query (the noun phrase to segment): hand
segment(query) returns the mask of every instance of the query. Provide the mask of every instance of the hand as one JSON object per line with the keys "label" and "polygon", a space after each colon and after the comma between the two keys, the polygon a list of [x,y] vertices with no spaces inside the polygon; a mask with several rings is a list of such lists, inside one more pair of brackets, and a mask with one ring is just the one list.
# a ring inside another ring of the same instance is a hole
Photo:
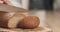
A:
{"label": "hand", "polygon": [[0,0],[0,3],[5,4],[6,4],[6,1],[8,0]]}

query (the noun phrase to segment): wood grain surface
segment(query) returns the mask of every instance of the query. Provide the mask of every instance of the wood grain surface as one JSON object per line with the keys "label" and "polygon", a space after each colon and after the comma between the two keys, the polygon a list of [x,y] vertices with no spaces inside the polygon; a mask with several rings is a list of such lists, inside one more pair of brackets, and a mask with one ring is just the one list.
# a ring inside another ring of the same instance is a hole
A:
{"label": "wood grain surface", "polygon": [[21,11],[19,12],[23,11],[27,12],[29,10],[27,10],[20,8],[13,6],[8,5],[4,4],[0,4],[0,11],[6,11],[11,12],[15,12],[19,11],[17,12]]}
{"label": "wood grain surface", "polygon": [[47,12],[46,16],[47,18],[46,17],[46,22],[52,30],[54,32],[60,32],[60,11],[56,10],[53,12]]}
{"label": "wood grain surface", "polygon": [[51,32],[51,29],[46,27],[37,27],[39,28],[31,29],[22,29],[18,28],[14,29],[10,29],[0,28],[0,32]]}

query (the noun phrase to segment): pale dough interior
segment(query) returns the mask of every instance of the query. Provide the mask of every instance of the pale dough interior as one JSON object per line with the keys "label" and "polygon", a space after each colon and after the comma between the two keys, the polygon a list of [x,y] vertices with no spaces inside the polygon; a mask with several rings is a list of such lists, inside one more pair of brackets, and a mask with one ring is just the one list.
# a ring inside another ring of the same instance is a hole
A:
{"label": "pale dough interior", "polygon": [[14,16],[16,17],[12,17],[8,22],[8,27],[11,28],[16,28],[19,21],[20,21],[25,17],[19,16],[21,17],[18,16]]}

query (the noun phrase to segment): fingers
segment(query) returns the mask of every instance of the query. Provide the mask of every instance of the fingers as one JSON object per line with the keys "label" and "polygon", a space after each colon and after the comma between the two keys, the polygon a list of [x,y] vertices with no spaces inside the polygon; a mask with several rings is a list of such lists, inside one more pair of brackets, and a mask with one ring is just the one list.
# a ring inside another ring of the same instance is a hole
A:
{"label": "fingers", "polygon": [[3,5],[3,1],[1,0],[0,0],[0,4],[1,2]]}
{"label": "fingers", "polygon": [[0,3],[5,4],[6,4],[7,0],[0,0]]}

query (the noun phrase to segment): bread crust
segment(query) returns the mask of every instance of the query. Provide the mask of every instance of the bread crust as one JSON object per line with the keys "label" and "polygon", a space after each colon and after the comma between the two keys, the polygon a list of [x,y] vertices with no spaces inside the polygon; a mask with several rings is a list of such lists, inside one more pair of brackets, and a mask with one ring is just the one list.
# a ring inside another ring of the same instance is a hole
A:
{"label": "bread crust", "polygon": [[[8,28],[8,20],[12,17],[14,13],[13,12],[9,13],[11,12],[0,11],[0,27],[7,28]],[[11,15],[11,13],[12,13],[12,14]]]}
{"label": "bread crust", "polygon": [[18,27],[21,28],[30,29],[38,27],[38,26],[40,23],[40,19],[36,16],[26,16],[20,23],[19,21]]}

